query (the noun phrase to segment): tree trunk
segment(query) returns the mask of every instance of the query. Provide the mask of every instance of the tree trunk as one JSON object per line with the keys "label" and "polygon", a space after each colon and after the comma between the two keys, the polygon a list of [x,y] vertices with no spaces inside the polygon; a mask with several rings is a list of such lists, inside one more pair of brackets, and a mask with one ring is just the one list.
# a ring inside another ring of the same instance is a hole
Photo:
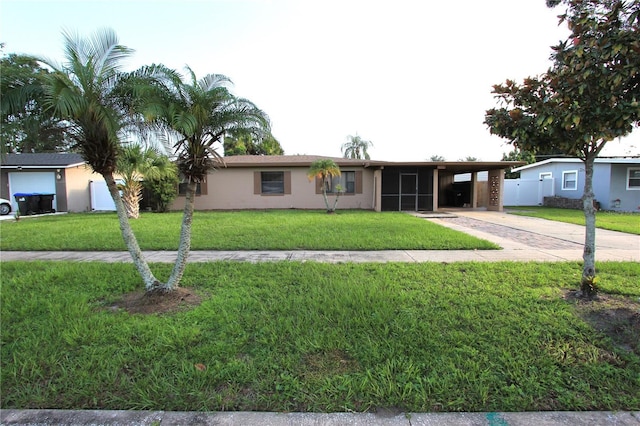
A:
{"label": "tree trunk", "polygon": [[116,206],[116,210],[123,239],[128,249],[134,264],[138,271],[145,285],[145,290],[150,291],[159,287],[161,283],[157,280],[151,271],[144,257],[128,220],[125,210],[124,205],[112,173],[103,174],[110,194]]}
{"label": "tree trunk", "polygon": [[328,199],[326,191],[326,183],[324,179],[322,181],[322,190],[323,198],[325,203],[326,209],[328,213],[332,212],[332,210],[330,208]]}
{"label": "tree trunk", "polygon": [[186,267],[188,257],[190,250],[192,222],[193,218],[195,194],[197,183],[192,181],[187,185],[185,201],[185,205],[183,213],[183,219],[181,227],[180,241],[176,260],[170,277],[168,281],[163,287],[163,291],[173,291],[178,287]]}
{"label": "tree trunk", "polygon": [[585,239],[583,255],[583,270],[581,284],[581,290],[584,297],[591,298],[596,295],[597,289],[595,279],[596,275],[595,264],[595,238],[596,210],[594,205],[593,178],[593,170],[595,155],[586,155],[584,160],[585,168],[585,178],[583,198],[583,209],[585,217]]}
{"label": "tree trunk", "polygon": [[341,193],[339,192],[337,192],[336,195],[333,205],[332,212],[336,212],[335,211],[337,207],[338,200]]}
{"label": "tree trunk", "polygon": [[122,190],[122,198],[123,202],[128,218],[139,219],[139,206],[141,197],[142,189],[142,185],[138,182],[134,182],[126,186]]}

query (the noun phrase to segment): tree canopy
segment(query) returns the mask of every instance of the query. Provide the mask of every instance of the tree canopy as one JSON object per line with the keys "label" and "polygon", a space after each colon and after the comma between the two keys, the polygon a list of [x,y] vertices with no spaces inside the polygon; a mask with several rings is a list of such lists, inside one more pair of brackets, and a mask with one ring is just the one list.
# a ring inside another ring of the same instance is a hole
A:
{"label": "tree canopy", "polygon": [[586,221],[582,291],[587,294],[594,293],[595,267],[595,214],[592,182],[594,161],[607,142],[630,133],[640,123],[640,0],[547,0],[549,8],[564,4],[567,10],[559,17],[561,23],[566,22],[571,32],[570,38],[552,47],[553,66],[543,75],[526,78],[521,84],[511,80],[494,86],[493,92],[503,106],[486,111],[485,122],[492,133],[505,138],[519,150],[535,153],[541,150],[548,152],[559,152],[582,159],[585,164],[584,208]]}
{"label": "tree canopy", "polygon": [[284,151],[276,138],[270,133],[266,134],[258,133],[243,129],[235,129],[225,135],[223,144],[225,156],[244,155],[283,155]]}
{"label": "tree canopy", "polygon": [[2,95],[0,128],[1,152],[31,153],[36,152],[68,152],[70,148],[70,142],[65,138],[66,123],[53,115],[51,110],[45,107],[45,94],[42,81],[49,73],[47,69],[41,67],[36,59],[26,55],[9,54],[0,59],[0,91]]}

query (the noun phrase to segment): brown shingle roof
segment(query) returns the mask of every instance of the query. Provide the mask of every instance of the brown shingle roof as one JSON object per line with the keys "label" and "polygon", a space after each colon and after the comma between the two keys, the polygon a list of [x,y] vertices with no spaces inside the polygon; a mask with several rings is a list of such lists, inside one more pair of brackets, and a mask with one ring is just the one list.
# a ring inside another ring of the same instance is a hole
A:
{"label": "brown shingle roof", "polygon": [[223,159],[228,167],[243,167],[260,166],[264,167],[287,166],[308,166],[315,161],[321,159],[331,159],[339,166],[364,166],[369,164],[370,160],[349,159],[334,157],[311,155],[278,155],[272,156],[250,155],[242,155],[238,156],[228,156]]}

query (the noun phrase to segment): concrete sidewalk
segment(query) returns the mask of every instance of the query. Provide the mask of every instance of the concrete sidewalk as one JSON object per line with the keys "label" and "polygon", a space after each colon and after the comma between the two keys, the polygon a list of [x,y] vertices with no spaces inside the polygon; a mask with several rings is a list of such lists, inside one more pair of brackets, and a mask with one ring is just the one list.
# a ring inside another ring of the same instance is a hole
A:
{"label": "concrete sidewalk", "polygon": [[0,424],[5,425],[152,425],[160,426],[193,425],[288,426],[316,426],[323,425],[340,426],[344,425],[357,426],[429,426],[434,425],[451,426],[455,425],[478,426],[548,426],[555,425],[578,426],[608,425],[627,426],[640,426],[640,412],[541,412],[505,413],[501,412],[475,413],[286,413],[260,412],[184,412],[89,410],[85,411],[67,410],[0,410]]}

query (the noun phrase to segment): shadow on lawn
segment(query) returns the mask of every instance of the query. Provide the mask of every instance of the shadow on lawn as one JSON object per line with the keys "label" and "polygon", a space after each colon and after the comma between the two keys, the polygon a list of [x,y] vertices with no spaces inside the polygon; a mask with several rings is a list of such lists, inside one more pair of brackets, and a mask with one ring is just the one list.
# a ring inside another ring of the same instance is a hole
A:
{"label": "shadow on lawn", "polygon": [[610,337],[617,347],[640,356],[640,302],[633,301],[633,297],[629,297],[599,293],[596,299],[588,301],[578,296],[579,291],[567,291],[564,295],[564,299],[571,303],[580,317],[598,331]]}

